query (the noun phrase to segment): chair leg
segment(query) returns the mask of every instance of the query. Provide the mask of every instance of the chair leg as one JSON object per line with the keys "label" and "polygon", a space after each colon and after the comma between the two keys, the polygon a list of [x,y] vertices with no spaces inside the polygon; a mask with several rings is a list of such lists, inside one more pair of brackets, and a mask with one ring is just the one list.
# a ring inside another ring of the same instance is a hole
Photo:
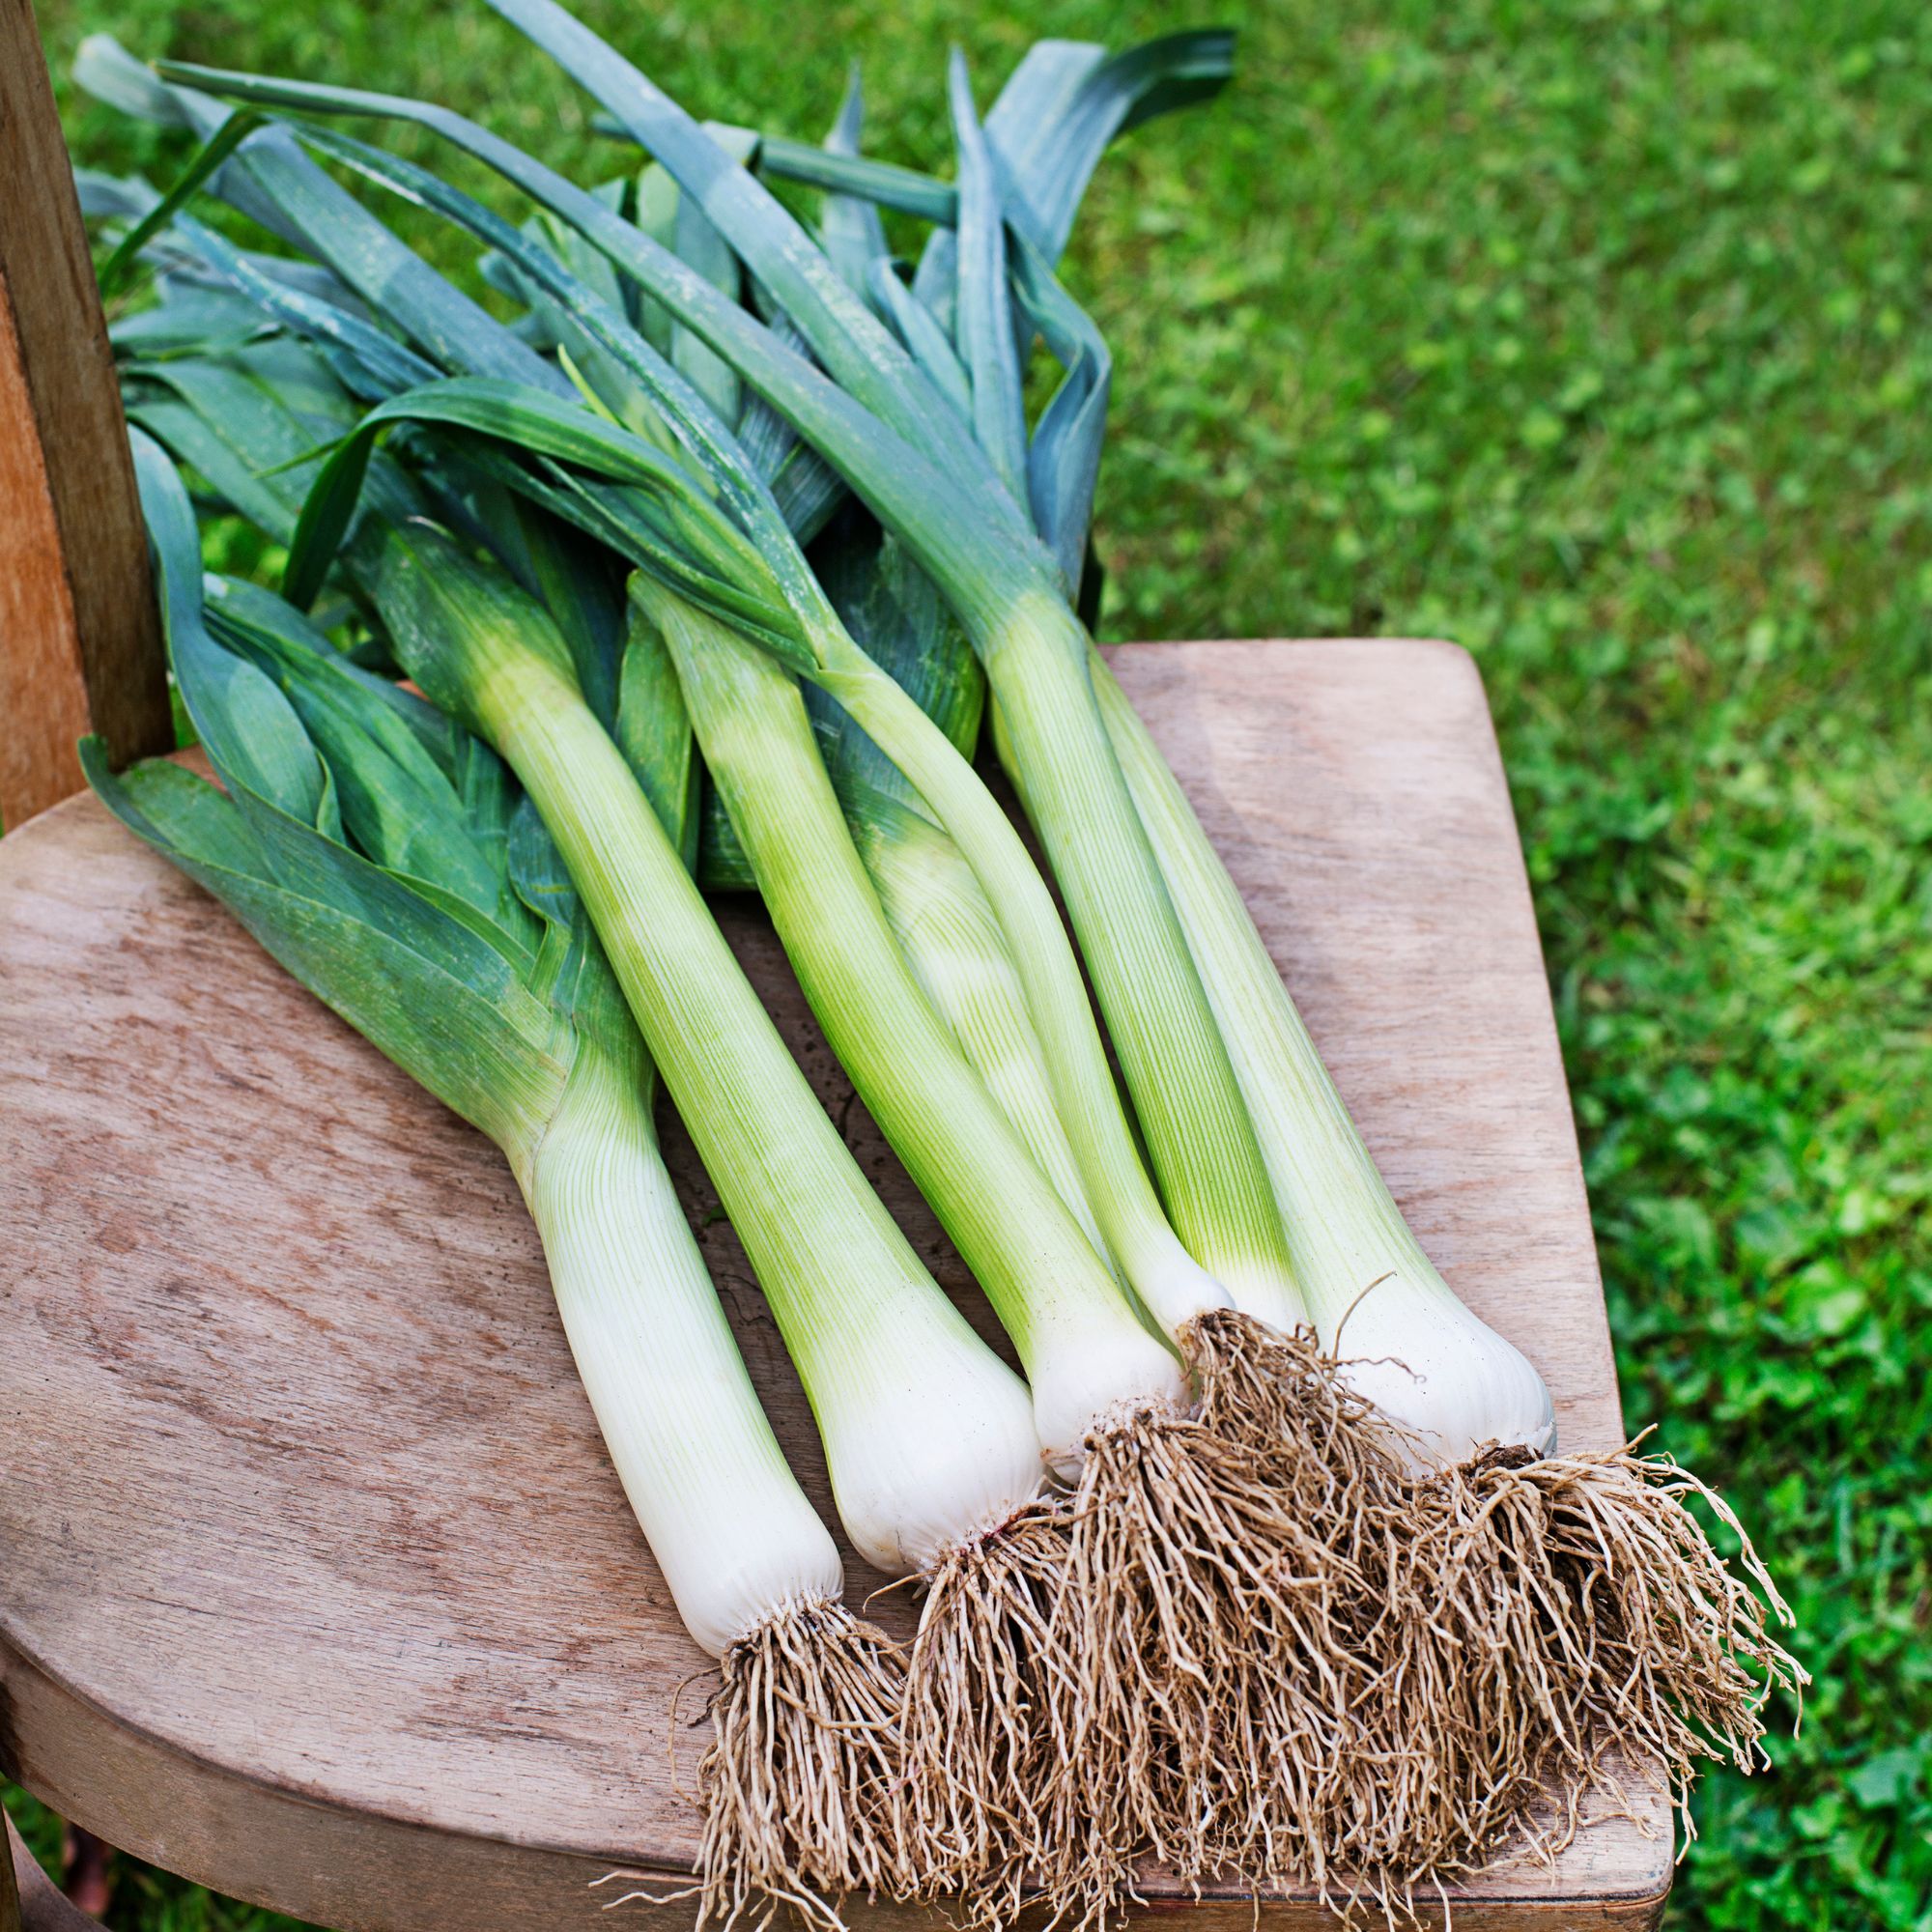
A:
{"label": "chair leg", "polygon": [[19,1898],[14,1870],[12,1825],[11,1819],[7,1820],[5,1856],[0,1858],[0,1932],[22,1932]]}
{"label": "chair leg", "polygon": [[78,1910],[45,1876],[8,1818],[5,1822],[8,1857],[0,1860],[0,1932],[99,1932],[99,1922]]}

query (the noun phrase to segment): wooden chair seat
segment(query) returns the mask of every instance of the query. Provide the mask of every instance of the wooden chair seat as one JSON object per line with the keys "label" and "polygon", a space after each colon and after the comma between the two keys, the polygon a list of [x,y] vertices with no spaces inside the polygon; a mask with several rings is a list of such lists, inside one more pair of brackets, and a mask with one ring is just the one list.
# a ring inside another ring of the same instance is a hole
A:
{"label": "wooden chair seat", "polygon": [[[533,1233],[500,1156],[288,980],[222,910],[80,796],[32,819],[0,844],[0,1767],[102,1838],[226,1891],[345,1929],[516,1931],[604,1923],[613,1867],[650,1872],[640,1889],[674,1890],[698,1844],[689,1787],[705,1733],[703,1671],[603,1454],[553,1307]],[[1570,1110],[1516,830],[1477,671],[1464,653],[1435,642],[1128,645],[1115,661],[1238,879],[1399,1198],[1459,1291],[1527,1351],[1551,1384],[1566,1445],[1607,1448],[1620,1433],[1614,1375]],[[1661,1805],[1645,1821],[1596,1827],[1552,1870],[1527,1864],[1484,1878],[1456,1898],[1458,1927],[1652,1924],[1670,1880],[1669,1839]],[[727,931],[869,1176],[985,1332],[991,1317],[821,1042],[762,915],[742,902],[722,908]],[[668,1108],[666,1147],[762,1394],[814,1501],[836,1522],[808,1412],[742,1255]],[[1319,1906],[1293,1898],[1264,1905],[1270,1924],[1323,1923]],[[1216,1922],[1248,1923],[1246,1900],[1211,1897],[1198,1909]],[[876,1615],[903,1632],[914,1610],[903,1590],[877,1599]],[[885,1580],[849,1559],[855,1602]],[[691,1903],[655,1911],[650,1926],[688,1923]]]}

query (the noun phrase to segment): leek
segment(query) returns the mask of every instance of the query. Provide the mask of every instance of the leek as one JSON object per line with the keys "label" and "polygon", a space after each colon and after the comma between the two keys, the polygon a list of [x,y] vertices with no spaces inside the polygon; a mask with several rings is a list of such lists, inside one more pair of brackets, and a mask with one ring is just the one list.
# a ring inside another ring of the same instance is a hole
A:
{"label": "leek", "polygon": [[224,900],[273,956],[381,1050],[502,1148],[539,1231],[565,1331],[612,1462],[690,1633],[724,1667],[699,1789],[707,1806],[700,1915],[730,1917],[761,1893],[799,1901],[828,1919],[832,1893],[896,1883],[897,1661],[889,1640],[840,1606],[841,1561],[771,1434],[660,1157],[651,1118],[652,1067],[546,837],[493,753],[419,701],[345,663],[295,611],[250,585],[203,579],[192,513],[171,463],[135,429],[137,472],[156,555],[171,668],[226,794],[165,759],[112,774],[98,740],[83,747],[90,782],[122,822]]}

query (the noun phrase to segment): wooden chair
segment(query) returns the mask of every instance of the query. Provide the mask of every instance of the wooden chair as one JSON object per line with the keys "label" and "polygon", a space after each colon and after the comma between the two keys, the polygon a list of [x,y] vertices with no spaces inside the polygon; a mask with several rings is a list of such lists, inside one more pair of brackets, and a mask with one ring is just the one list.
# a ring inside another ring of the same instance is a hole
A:
{"label": "wooden chair", "polygon": [[[0,0],[0,1770],[110,1842],[221,1889],[331,1925],[393,1932],[589,1927],[618,1891],[673,1889],[697,1848],[697,1816],[683,1796],[701,1745],[701,1668],[608,1466],[553,1310],[535,1239],[499,1156],[285,978],[222,909],[122,831],[81,789],[72,741],[93,727],[126,758],[172,743],[159,645],[105,332],[26,0]],[[1396,1192],[1448,1275],[1548,1376],[1569,1445],[1605,1448],[1620,1435],[1614,1374],[1566,1088],[1512,810],[1476,668],[1449,644],[1391,640],[1124,645],[1114,661],[1226,854]],[[1499,1870],[1455,1895],[1458,1928],[1654,1925],[1672,1871],[1664,1815],[1587,1831],[1555,1866]],[[944,1281],[989,1329],[979,1295],[822,1044],[762,916],[739,902],[720,916],[856,1152]],[[808,1487],[835,1521],[808,1413],[744,1260],[684,1139],[668,1122],[668,1149],[756,1378]],[[87,1921],[18,1854],[19,1903],[0,1863],[0,1931],[60,1932]],[[1203,1926],[1248,1926],[1247,1898],[1210,1895],[1190,1908]],[[1270,1928],[1332,1922],[1305,1896],[1263,1901]],[[904,1630],[911,1609],[894,1593],[875,1611]],[[1178,1909],[1185,1896],[1152,1873],[1150,1897]],[[851,1558],[855,1599],[881,1583]]]}

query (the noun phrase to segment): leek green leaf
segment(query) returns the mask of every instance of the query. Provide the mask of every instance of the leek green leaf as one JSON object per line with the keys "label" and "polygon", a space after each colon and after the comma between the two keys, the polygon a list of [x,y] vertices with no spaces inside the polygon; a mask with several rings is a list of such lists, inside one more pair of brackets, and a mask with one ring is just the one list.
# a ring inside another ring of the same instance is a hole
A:
{"label": "leek green leaf", "polygon": [[1026,432],[1018,346],[1012,322],[1007,269],[1005,214],[993,159],[980,128],[962,54],[955,50],[949,65],[949,99],[958,161],[958,210],[955,323],[956,348],[971,384],[973,432],[1014,501],[1025,501]]}
{"label": "leek green leaf", "polygon": [[271,649],[273,641],[290,633],[328,653],[328,661],[372,699],[383,704],[407,726],[439,772],[454,785],[457,781],[454,743],[460,734],[450,721],[420,697],[330,646],[322,628],[268,589],[244,580],[221,577],[205,578],[207,618],[213,633],[229,648],[243,649],[250,642],[265,640]]}
{"label": "leek green leaf", "polygon": [[974,412],[973,387],[965,366],[941,322],[903,283],[893,264],[881,261],[873,264],[867,287],[874,302],[958,413],[963,423],[971,424]]}
{"label": "leek green leaf", "polygon": [[213,641],[204,623],[199,543],[191,507],[174,466],[148,436],[136,429],[130,433],[138,487],[151,536],[171,663],[190,722],[218,770],[232,773],[249,788],[313,827],[325,815],[326,781],[322,765],[287,698],[260,669],[232,656]]}
{"label": "leek green leaf", "polygon": [[[957,219],[956,192],[952,185],[912,169],[857,156],[856,151],[815,146],[768,132],[759,149],[759,170],[768,175],[951,227]],[[623,133],[622,126],[611,119],[605,130]]]}
{"label": "leek green leaf", "polygon": [[[821,241],[828,259],[852,289],[863,297],[867,292],[872,264],[890,255],[877,207],[867,200],[835,192],[827,194],[821,217]],[[824,152],[831,156],[857,156],[863,129],[864,109],[862,82],[858,62],[854,61],[837,118],[824,142]]]}
{"label": "leek green leaf", "polygon": [[[739,263],[728,244],[693,198],[680,193],[669,246],[684,261],[733,300],[739,299],[741,285]],[[725,425],[735,424],[741,412],[742,393],[737,372],[689,330],[674,325],[671,333],[671,364],[706,398]],[[741,165],[756,151],[757,136],[742,129],[726,133],[713,127],[708,130],[724,151]]]}
{"label": "leek green leaf", "polygon": [[582,464],[602,475],[674,497],[702,499],[701,488],[687,469],[639,438],[592,413],[575,400],[487,379],[457,378],[424,384],[370,411],[330,456],[308,497],[291,551],[286,595],[299,607],[312,602],[324,572],[345,535],[378,438],[396,423],[440,423],[469,430],[563,462]]}
{"label": "leek green leaf", "polygon": [[1058,561],[1068,598],[1078,593],[1103,444],[1112,373],[1111,355],[1096,327],[1055,278],[1042,254],[1016,236],[1013,287],[1021,311],[1065,369],[1065,375],[1040,414],[1028,452],[1028,490],[1036,526]]}
{"label": "leek green leaf", "polygon": [[993,474],[922,372],[767,188],[730,159],[695,120],[615,51],[553,0],[490,0],[490,4],[540,46],[626,126],[631,134],[673,175],[806,336],[818,357],[839,384],[900,435],[943,457],[966,488],[989,503],[998,497]]}
{"label": "leek green leaf", "polygon": [[188,465],[236,511],[285,545],[292,539],[304,490],[298,471],[305,458],[319,463],[327,450],[284,404],[232,362],[190,357],[160,364],[134,364],[124,371],[124,383],[174,392],[185,409],[143,398],[141,386],[129,398],[129,413]]}
{"label": "leek green leaf", "polygon": [[291,609],[265,595],[252,608],[220,629],[234,648],[278,680],[334,778],[345,830],[362,851],[385,869],[440,884],[491,919],[501,922],[505,911],[498,873],[471,834],[469,818],[454,785],[400,713],[365,687],[363,674],[345,661]]}
{"label": "leek green leaf", "polygon": [[[1047,582],[1053,565],[1043,551],[1031,554],[1032,526],[995,479],[982,476],[982,452],[962,463],[948,441],[945,469],[923,449],[916,449],[766,328],[638,229],[510,144],[443,108],[394,97],[168,65],[170,71],[185,72],[258,104],[290,102],[324,112],[358,112],[401,119],[431,128],[503,175],[568,221],[726,358],[816,445],[841,476],[878,508],[890,497],[895,524],[919,526],[929,551],[963,593],[984,575],[989,544],[998,537],[1004,574],[1031,584]],[[809,587],[787,582],[788,595],[810,600]],[[812,253],[809,240],[791,224],[799,248]]]}
{"label": "leek green leaf", "polygon": [[[1096,45],[1057,41],[1038,42],[1025,56],[986,117],[984,136],[999,168],[1008,214],[1051,265],[1064,253],[1076,211],[1106,145],[1117,136],[1164,112],[1211,97],[1232,73],[1234,34],[1206,28],[1163,37],[1110,57]],[[953,307],[957,257],[955,238],[943,230],[932,237],[914,280],[914,294],[943,315]]]}
{"label": "leek green leaf", "polygon": [[170,221],[175,212],[185,204],[235,151],[264,122],[262,115],[245,112],[230,116],[193,157],[163,197],[148,210],[121,241],[99,270],[98,280],[102,297],[112,297],[132,271],[149,241]]}
{"label": "leek green leaf", "polygon": [[[166,760],[148,761],[125,774],[112,774],[99,739],[83,743],[83,764],[92,786],[118,818],[229,906],[265,950],[412,1077],[504,1146],[527,1140],[560,1095],[571,1059],[570,1029],[513,981],[514,1017],[440,954],[441,943],[461,929],[426,902],[399,886],[383,910],[397,925],[371,923],[361,904],[342,905],[285,884],[271,862],[248,841],[242,810],[210,785]],[[316,832],[285,820],[296,838],[338,853],[344,875],[356,868],[376,881],[385,875]]]}
{"label": "leek green leaf", "polygon": [[[985,678],[949,607],[895,536],[880,531],[870,519],[855,515],[813,550],[814,565],[841,622],[856,642],[933,718],[964,756],[971,757],[979,738],[984,703]],[[855,785],[890,796],[923,811],[926,809],[898,770],[830,696],[808,683],[805,694],[831,777],[849,811]]]}
{"label": "leek green leaf", "polygon": [[643,1094],[647,1108],[655,1071],[561,855],[531,800],[521,796],[511,823],[509,845],[511,878],[523,903],[545,925],[544,945],[531,988],[582,1034],[591,1037]]}
{"label": "leek green leaf", "polygon": [[72,170],[78,202],[85,220],[130,221],[141,219],[160,202],[160,193],[142,176],[116,177],[89,167],[77,166]]}
{"label": "leek green leaf", "polygon": [[394,392],[436,378],[438,367],[336,302],[278,282],[224,239],[188,217],[182,217],[175,226],[217,273],[272,318],[331,353],[331,364],[349,390],[366,400],[383,400]]}

